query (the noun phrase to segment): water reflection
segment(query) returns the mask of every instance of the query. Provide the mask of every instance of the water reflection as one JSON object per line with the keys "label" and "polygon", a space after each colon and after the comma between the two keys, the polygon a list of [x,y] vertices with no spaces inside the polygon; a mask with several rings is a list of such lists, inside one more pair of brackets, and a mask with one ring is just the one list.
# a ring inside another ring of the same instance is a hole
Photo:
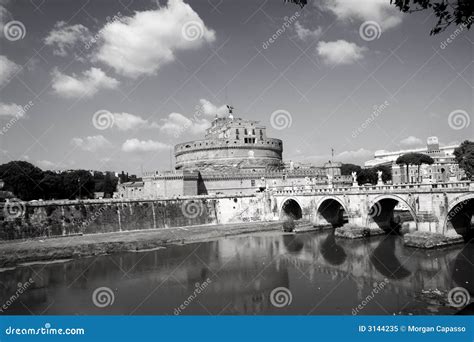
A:
{"label": "water reflection", "polygon": [[[366,304],[360,314],[396,314],[402,310],[415,313],[455,313],[450,309],[437,307],[433,311],[433,304],[415,298],[416,294],[428,289],[447,291],[456,285],[466,287],[472,295],[473,288],[469,278],[473,271],[473,245],[460,246],[448,250],[426,251],[404,249],[399,236],[388,236],[364,240],[347,240],[335,238],[333,230],[324,232],[292,235],[277,233],[268,233],[251,236],[226,238],[215,241],[178,246],[142,253],[130,253],[81,259],[68,262],[18,268],[0,273],[3,286],[0,291],[3,302],[15,292],[19,282],[23,283],[31,277],[36,281],[18,300],[13,302],[5,313],[10,314],[161,314],[172,315],[177,307],[188,301],[181,314],[350,314],[373,290],[375,285],[388,278],[389,282],[377,295],[377,299]],[[114,304],[105,308],[95,307],[91,299],[92,292],[101,285],[111,288],[115,296]],[[271,305],[270,292],[277,287],[287,287],[294,297],[291,305],[281,308]],[[209,278],[211,282],[193,301],[187,300],[194,289]]]}
{"label": "water reflection", "polygon": [[389,238],[385,238],[380,242],[371,255],[370,259],[377,271],[389,279],[403,279],[409,276],[412,273],[403,266],[395,254],[396,242],[400,242],[400,239]]}

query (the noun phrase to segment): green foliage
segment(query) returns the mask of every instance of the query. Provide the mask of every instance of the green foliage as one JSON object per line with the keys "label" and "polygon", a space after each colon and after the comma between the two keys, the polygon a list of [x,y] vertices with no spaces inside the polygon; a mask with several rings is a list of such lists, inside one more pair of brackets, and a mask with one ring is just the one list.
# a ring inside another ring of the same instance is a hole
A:
{"label": "green foliage", "polygon": [[397,158],[396,163],[399,165],[405,165],[406,167],[406,179],[408,182],[409,176],[409,165],[417,165],[418,167],[418,177],[420,177],[420,167],[422,164],[426,164],[430,165],[434,163],[434,159],[429,156],[421,153],[417,153],[414,152],[412,153],[403,154]]}
{"label": "green foliage", "polygon": [[10,161],[12,162],[0,165],[0,179],[3,179],[5,183],[4,190],[13,192],[15,196],[23,200],[29,200],[38,199],[43,191],[40,185],[40,182],[43,177],[43,171],[37,167],[25,161]]}
{"label": "green foliage", "polygon": [[465,171],[467,176],[470,178],[474,176],[474,142],[466,140],[459,147],[454,150],[454,155],[457,162],[461,168]]}
{"label": "green foliage", "polygon": [[358,173],[357,177],[357,181],[359,185],[363,185],[369,183],[374,185],[376,184],[378,180],[378,176],[377,171],[382,171],[382,181],[385,183],[392,180],[392,175],[391,166],[379,166],[373,168],[363,169]]}
{"label": "green foliage", "polygon": [[50,171],[43,171],[39,168],[25,161],[14,161],[0,165],[0,178],[5,182],[4,191],[10,191],[17,197],[26,201],[42,199],[46,200],[59,199],[93,198],[95,191],[103,191],[106,197],[112,197],[117,185],[118,179],[110,172],[104,174],[100,172],[94,172],[93,176],[89,171],[81,170],[65,171],[61,173]]}
{"label": "green foliage", "polygon": [[[435,35],[446,30],[451,24],[462,25],[467,29],[471,28],[473,22],[472,17],[474,14],[474,0],[455,0],[451,1],[441,0],[390,0],[390,3],[396,7],[402,12],[407,13],[411,13],[428,10],[432,10],[438,20],[435,26],[430,33],[431,35]],[[294,3],[302,8],[307,4],[307,0],[284,0],[285,3]],[[354,6],[358,6],[357,1],[354,1]]]}
{"label": "green foliage", "polygon": [[341,174],[344,175],[351,175],[352,172],[355,172],[360,173],[362,169],[361,166],[353,164],[347,163],[349,164],[344,164],[344,162],[341,166]]}

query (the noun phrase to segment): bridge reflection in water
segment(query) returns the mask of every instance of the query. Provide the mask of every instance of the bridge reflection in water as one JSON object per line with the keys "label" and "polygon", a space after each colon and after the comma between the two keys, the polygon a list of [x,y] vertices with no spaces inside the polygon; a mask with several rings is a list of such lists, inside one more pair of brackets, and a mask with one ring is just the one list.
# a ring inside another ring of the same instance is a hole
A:
{"label": "bridge reflection in water", "polygon": [[[382,281],[386,285],[360,310],[358,314],[396,314],[401,313],[428,314],[452,314],[455,310],[421,295],[422,291],[433,290],[447,291],[456,286],[465,287],[473,296],[474,290],[472,281],[474,253],[474,244],[469,244],[448,249],[428,251],[405,248],[399,236],[391,235],[365,240],[338,240],[332,231],[295,235],[285,235],[281,233],[269,233],[221,239],[216,241],[191,244],[141,253],[130,253],[82,259],[61,263],[28,266],[2,272],[1,298],[6,299],[16,292],[18,282],[24,283],[31,277],[35,282],[3,314],[172,314],[193,292],[197,283],[201,284],[209,278],[211,282],[180,314],[350,314]],[[112,289],[115,299],[113,305],[98,309],[92,302],[92,292],[103,285]],[[279,287],[289,288],[292,295],[291,304],[280,308],[276,307],[269,301],[272,290]]]}

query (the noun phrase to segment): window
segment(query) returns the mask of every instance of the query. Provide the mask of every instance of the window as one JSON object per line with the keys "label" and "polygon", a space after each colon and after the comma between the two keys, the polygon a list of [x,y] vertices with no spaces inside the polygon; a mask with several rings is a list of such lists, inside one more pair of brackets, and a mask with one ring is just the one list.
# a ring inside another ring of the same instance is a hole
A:
{"label": "window", "polygon": [[239,129],[236,129],[236,133],[238,136],[239,132]]}
{"label": "window", "polygon": [[251,186],[255,186],[256,183],[255,180],[251,180]]}
{"label": "window", "polygon": [[252,129],[252,135],[255,135],[255,129]]}
{"label": "window", "polygon": [[246,135],[248,135],[248,131],[247,128],[245,128],[244,133]]}

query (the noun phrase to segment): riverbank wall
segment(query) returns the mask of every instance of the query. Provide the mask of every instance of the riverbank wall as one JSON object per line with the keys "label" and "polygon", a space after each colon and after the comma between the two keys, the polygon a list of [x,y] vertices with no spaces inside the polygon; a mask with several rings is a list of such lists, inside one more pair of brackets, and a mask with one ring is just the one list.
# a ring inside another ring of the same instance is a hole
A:
{"label": "riverbank wall", "polygon": [[26,202],[15,201],[3,203],[0,220],[0,240],[9,240],[102,233],[202,225],[265,221],[270,209],[265,206],[265,193],[252,195],[236,196],[206,196],[171,198],[155,200],[121,200],[117,199],[48,201]]}

